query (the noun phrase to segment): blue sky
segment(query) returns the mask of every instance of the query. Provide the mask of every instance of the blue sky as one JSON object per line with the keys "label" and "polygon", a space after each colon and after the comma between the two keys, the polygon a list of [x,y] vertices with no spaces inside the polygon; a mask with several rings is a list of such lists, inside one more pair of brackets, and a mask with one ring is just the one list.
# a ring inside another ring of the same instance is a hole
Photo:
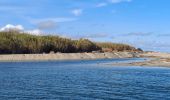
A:
{"label": "blue sky", "polygon": [[97,41],[125,43],[133,45],[137,47],[143,48],[145,50],[152,50],[170,52],[170,41],[169,43],[170,35],[170,8],[169,3],[170,5],[170,0],[0,0],[0,28],[5,28],[9,24],[14,26],[19,25],[23,27],[22,29],[26,30],[30,32],[42,32],[42,33],[59,35],[67,37],[76,38],[74,39],[83,38],[89,38],[90,40]]}

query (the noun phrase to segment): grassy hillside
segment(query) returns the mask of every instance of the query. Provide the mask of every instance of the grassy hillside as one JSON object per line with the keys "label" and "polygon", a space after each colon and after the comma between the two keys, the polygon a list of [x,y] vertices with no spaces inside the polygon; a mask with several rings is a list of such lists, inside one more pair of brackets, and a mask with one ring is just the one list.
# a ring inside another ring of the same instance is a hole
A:
{"label": "grassy hillside", "polygon": [[104,49],[102,50],[106,50],[107,52],[107,50],[114,51],[138,51],[136,48],[126,44],[110,43],[108,42],[106,43],[96,43],[97,45],[98,46],[102,48]]}
{"label": "grassy hillside", "polygon": [[71,53],[80,52],[84,52],[101,51],[103,47],[104,48],[109,48],[113,50],[121,51],[132,50],[136,50],[135,48],[128,45],[121,44],[105,43],[96,43],[92,42],[87,39],[73,40],[65,38],[62,38],[58,36],[38,36],[26,34],[16,33],[18,32],[0,32],[0,54],[23,54],[42,53],[48,53],[52,51],[55,52]]}

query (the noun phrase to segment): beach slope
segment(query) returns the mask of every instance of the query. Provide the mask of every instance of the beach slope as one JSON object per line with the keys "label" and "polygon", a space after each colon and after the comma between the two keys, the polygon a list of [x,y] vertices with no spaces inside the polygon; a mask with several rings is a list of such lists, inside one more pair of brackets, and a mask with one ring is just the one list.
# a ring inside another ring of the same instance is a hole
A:
{"label": "beach slope", "polygon": [[20,54],[4,55],[0,55],[0,60],[1,62],[6,61],[38,61],[59,60],[79,60],[94,59],[98,59],[113,58],[130,58],[137,57],[137,54],[129,52],[121,52],[111,53],[107,52],[109,53],[62,53],[46,54]]}

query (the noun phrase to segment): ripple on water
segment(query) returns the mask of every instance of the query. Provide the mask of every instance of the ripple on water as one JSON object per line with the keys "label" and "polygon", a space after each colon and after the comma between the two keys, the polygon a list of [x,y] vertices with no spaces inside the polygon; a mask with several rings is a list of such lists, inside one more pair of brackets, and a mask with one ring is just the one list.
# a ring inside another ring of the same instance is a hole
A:
{"label": "ripple on water", "polygon": [[[0,97],[2,100],[13,99],[31,100],[42,99],[46,100],[49,99],[79,99],[77,100],[83,99],[88,100],[86,99],[92,100],[97,99],[101,100],[106,99],[104,100],[113,99],[123,99],[127,100],[136,99],[170,99],[170,69],[166,68],[153,68],[131,67],[105,67],[97,63],[110,63],[115,61],[119,61],[119,59],[110,59],[108,60],[103,60],[71,61],[64,61],[56,62],[58,61],[48,62],[26,62],[18,63],[0,63]],[[120,61],[125,61],[129,59],[126,59],[124,60],[120,59]],[[130,58],[129,61],[134,61]],[[136,61],[138,59],[134,59]]]}

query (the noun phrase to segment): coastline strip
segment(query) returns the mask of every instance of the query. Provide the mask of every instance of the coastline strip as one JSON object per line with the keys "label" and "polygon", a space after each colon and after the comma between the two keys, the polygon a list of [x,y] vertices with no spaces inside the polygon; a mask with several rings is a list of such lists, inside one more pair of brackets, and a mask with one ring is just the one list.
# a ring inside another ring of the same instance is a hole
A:
{"label": "coastline strip", "polygon": [[0,55],[0,62],[8,62],[13,61],[11,62],[18,61],[42,61],[57,60],[79,60],[94,59],[116,58],[131,58],[136,57],[136,54],[134,54],[130,52],[113,53],[112,53],[107,52],[105,53],[62,53],[46,54],[18,54],[4,55]]}

